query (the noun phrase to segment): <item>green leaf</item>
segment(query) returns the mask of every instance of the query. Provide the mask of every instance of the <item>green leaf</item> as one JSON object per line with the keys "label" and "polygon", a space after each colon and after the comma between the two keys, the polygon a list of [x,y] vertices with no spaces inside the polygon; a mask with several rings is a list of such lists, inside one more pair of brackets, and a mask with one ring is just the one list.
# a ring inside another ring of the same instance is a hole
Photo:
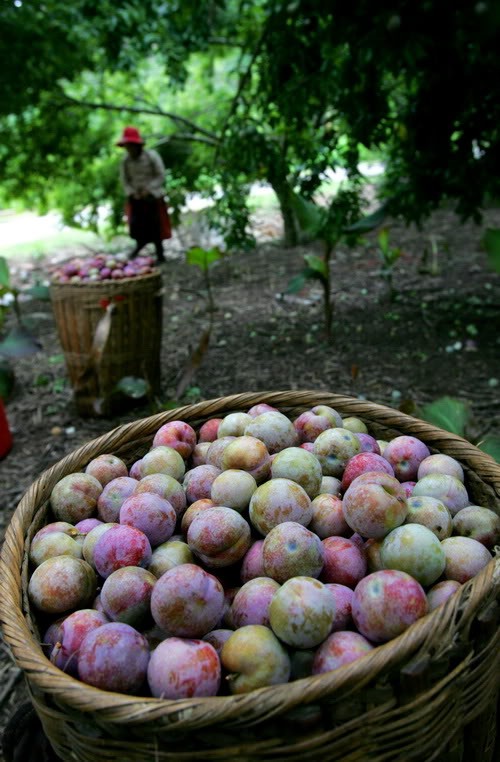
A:
{"label": "green leaf", "polygon": [[198,267],[203,271],[207,271],[209,267],[212,263],[221,259],[223,254],[219,249],[215,247],[211,249],[204,249],[200,247],[193,247],[186,252],[186,259],[187,263]]}
{"label": "green leaf", "polygon": [[22,325],[16,325],[10,331],[2,342],[0,342],[0,354],[11,359],[17,359],[35,354],[42,349],[42,343]]}
{"label": "green leaf", "polygon": [[450,432],[464,437],[466,425],[468,421],[470,413],[468,405],[462,401],[446,396],[424,406],[421,410],[421,417],[430,423]]}
{"label": "green leaf", "polygon": [[376,210],[373,213],[362,218],[353,224],[344,229],[344,233],[360,233],[369,232],[377,228],[383,223],[387,216],[387,203],[384,203]]}
{"label": "green leaf", "polygon": [[386,258],[389,248],[389,230],[387,227],[383,227],[378,234],[377,239],[379,246],[383,253]]}
{"label": "green leaf", "polygon": [[488,228],[483,237],[482,242],[483,246],[487,253],[489,261],[491,267],[498,272],[500,272],[500,229]]}
{"label": "green leaf", "polygon": [[315,255],[308,254],[304,255],[304,259],[309,269],[314,271],[319,274],[322,279],[326,280],[328,276],[328,266],[324,259]]}
{"label": "green leaf", "polygon": [[487,435],[485,439],[478,443],[478,448],[482,451],[493,457],[496,462],[500,464],[500,437],[492,435]]}
{"label": "green leaf", "polygon": [[286,293],[290,294],[294,294],[300,292],[305,285],[307,280],[306,269],[297,275],[292,278],[289,282],[286,289]]}
{"label": "green leaf", "polygon": [[319,235],[326,221],[326,213],[323,209],[313,202],[308,200],[297,194],[292,195],[292,205],[298,223],[301,230],[312,236]]}
{"label": "green leaf", "polygon": [[147,396],[149,388],[149,386],[146,380],[139,377],[128,376],[122,378],[116,385],[115,389],[129,397],[135,399],[141,399]]}
{"label": "green leaf", "polygon": [[5,289],[10,290],[10,274],[7,261],[4,257],[0,256],[0,286],[3,286]]}
{"label": "green leaf", "polygon": [[24,292],[36,299],[43,301],[50,301],[50,292],[48,287],[41,284],[36,284],[31,287]]}

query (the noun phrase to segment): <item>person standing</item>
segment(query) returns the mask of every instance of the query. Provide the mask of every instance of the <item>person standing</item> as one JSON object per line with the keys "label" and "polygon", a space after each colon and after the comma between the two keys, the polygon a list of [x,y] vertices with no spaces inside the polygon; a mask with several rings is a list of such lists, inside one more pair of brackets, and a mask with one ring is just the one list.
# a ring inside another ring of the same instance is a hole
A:
{"label": "person standing", "polygon": [[129,258],[136,257],[148,242],[154,244],[158,262],[164,262],[163,241],[172,236],[171,225],[164,197],[165,169],[160,155],[154,150],[145,148],[144,141],[137,128],[129,126],[124,128],[122,138],[115,144],[126,149],[126,155],[122,162],[120,170],[121,180],[127,200],[126,207],[126,215],[128,220],[130,236],[137,243]]}

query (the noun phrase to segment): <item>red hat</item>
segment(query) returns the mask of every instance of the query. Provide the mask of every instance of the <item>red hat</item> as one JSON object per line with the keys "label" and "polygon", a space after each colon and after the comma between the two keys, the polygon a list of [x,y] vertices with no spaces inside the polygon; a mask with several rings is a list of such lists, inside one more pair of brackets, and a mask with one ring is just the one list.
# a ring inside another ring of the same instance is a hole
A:
{"label": "red hat", "polygon": [[143,145],[144,141],[142,138],[138,129],[131,126],[129,126],[124,128],[122,136],[116,145],[121,146],[128,144],[139,144]]}

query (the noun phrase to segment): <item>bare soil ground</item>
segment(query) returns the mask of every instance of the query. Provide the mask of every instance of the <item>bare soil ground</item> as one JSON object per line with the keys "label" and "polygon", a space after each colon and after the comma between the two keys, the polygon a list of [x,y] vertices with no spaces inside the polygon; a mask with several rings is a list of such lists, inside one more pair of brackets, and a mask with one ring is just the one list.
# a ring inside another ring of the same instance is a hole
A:
{"label": "bare soil ground", "polygon": [[[279,216],[267,212],[254,215],[260,243],[252,253],[234,253],[213,266],[211,277],[216,309],[211,339],[201,364],[183,394],[183,403],[246,391],[297,389],[326,390],[365,398],[412,412],[445,394],[469,402],[471,415],[467,436],[474,442],[488,433],[500,434],[500,276],[490,270],[479,240],[485,227],[500,227],[500,211],[488,210],[481,228],[469,223],[462,226],[451,211],[437,211],[421,230],[394,222],[391,226],[391,244],[405,251],[394,267],[395,300],[389,301],[385,282],[380,275],[380,262],[375,233],[368,236],[365,244],[350,250],[341,245],[332,260],[332,294],[335,307],[333,342],[327,345],[324,337],[321,292],[317,285],[308,285],[298,295],[286,295],[287,283],[302,269],[304,253],[321,251],[314,245],[303,245],[290,251],[281,245]],[[113,419],[84,419],[75,414],[50,303],[24,304],[25,314],[34,314],[38,334],[44,349],[37,357],[16,362],[16,388],[6,407],[14,438],[14,448],[0,464],[1,495],[0,540],[22,494],[42,471],[85,442],[122,423],[157,411],[146,405]],[[177,386],[208,323],[206,296],[201,273],[179,256],[183,239],[175,239],[163,270],[165,289],[163,313],[162,393],[159,405],[175,400]],[[25,693],[23,678],[11,660],[6,645],[0,642],[0,732]],[[431,239],[437,244],[436,274],[421,271],[424,252],[431,249]],[[46,267],[46,262],[17,262],[15,276],[22,280],[23,272]]]}

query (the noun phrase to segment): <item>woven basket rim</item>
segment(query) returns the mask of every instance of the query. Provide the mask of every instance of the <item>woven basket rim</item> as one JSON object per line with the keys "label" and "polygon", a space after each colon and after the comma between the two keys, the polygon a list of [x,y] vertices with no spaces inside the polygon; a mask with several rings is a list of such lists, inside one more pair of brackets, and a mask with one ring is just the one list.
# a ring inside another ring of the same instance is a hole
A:
{"label": "woven basket rim", "polygon": [[322,403],[348,409],[349,415],[378,415],[387,428],[411,428],[415,435],[454,444],[463,455],[462,460],[479,466],[485,478],[500,495],[500,465],[465,440],[412,417],[378,404],[326,392],[305,390],[297,392],[258,392],[225,396],[164,412],[116,428],[76,449],[40,475],[22,498],[8,526],[0,558],[0,618],[5,638],[21,667],[29,673],[29,680],[43,690],[55,690],[67,705],[84,712],[96,712],[117,722],[128,722],[131,716],[139,722],[161,719],[191,728],[229,719],[236,720],[260,702],[265,703],[267,715],[306,702],[311,702],[333,691],[351,691],[367,683],[385,669],[421,652],[438,648],[447,627],[458,619],[471,618],[483,607],[485,599],[500,585],[500,559],[494,559],[475,577],[459,589],[444,605],[417,621],[400,636],[376,648],[361,658],[332,672],[261,689],[242,695],[170,700],[132,696],[104,691],[89,686],[67,675],[49,662],[31,633],[22,606],[21,568],[27,530],[36,510],[44,501],[31,505],[38,487],[48,492],[55,481],[99,452],[113,451],[119,444],[132,442],[141,437],[150,436],[167,421],[213,417],[217,411],[246,408],[261,401],[281,407],[307,407]]}
{"label": "woven basket rim", "polygon": [[150,278],[157,277],[162,275],[161,269],[153,265],[154,268],[152,272],[141,274],[136,276],[117,279],[110,278],[105,280],[95,281],[65,282],[61,282],[51,279],[49,283],[49,288],[54,287],[89,288],[93,288],[101,286],[118,285],[132,282],[136,282]]}

